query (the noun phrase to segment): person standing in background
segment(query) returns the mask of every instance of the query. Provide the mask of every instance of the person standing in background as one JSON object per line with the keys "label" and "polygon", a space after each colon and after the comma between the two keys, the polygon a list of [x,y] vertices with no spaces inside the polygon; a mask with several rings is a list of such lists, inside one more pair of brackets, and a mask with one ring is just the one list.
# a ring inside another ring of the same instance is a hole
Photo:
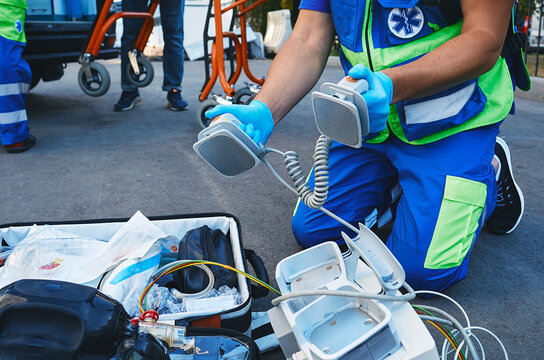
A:
{"label": "person standing in background", "polygon": [[[183,20],[185,0],[163,0],[160,4],[161,25],[163,30],[164,47],[163,54],[163,67],[164,77],[162,89],[167,92],[167,107],[174,111],[186,110],[188,105],[181,95],[184,64],[183,33]],[[142,26],[144,20],[138,19],[123,18],[123,33],[121,41],[121,86],[123,91],[119,100],[114,106],[114,111],[128,111],[141,101],[140,95],[137,87],[130,82],[125,70],[129,63],[128,53],[133,47]],[[147,11],[148,0],[122,0],[122,11],[130,11],[143,12]]]}
{"label": "person standing in background", "polygon": [[24,30],[25,12],[27,7],[26,0],[0,0],[0,141],[8,153],[15,153],[24,152],[36,144],[35,136],[30,135],[26,110],[26,101],[32,78],[29,65],[22,57],[26,39]]}

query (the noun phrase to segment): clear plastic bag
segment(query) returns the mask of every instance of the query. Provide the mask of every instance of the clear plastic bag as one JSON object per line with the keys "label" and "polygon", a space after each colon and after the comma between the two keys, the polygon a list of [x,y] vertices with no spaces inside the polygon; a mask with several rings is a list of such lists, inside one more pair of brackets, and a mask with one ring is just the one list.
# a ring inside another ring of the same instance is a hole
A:
{"label": "clear plastic bag", "polygon": [[138,211],[133,217],[118,230],[108,242],[95,239],[58,230],[51,226],[34,226],[29,232],[26,238],[16,245],[7,260],[4,266],[0,268],[0,288],[20,279],[28,278],[41,279],[53,279],[83,284],[88,283],[98,278],[124,260],[142,257],[146,254],[158,238],[165,237],[165,233]]}
{"label": "clear plastic bag", "polygon": [[151,288],[147,294],[145,301],[145,308],[150,309],[154,309],[160,314],[169,314],[174,313],[185,312],[186,310],[184,302],[176,299],[172,296],[168,288],[162,287],[155,284]]}
{"label": "clear plastic bag", "polygon": [[208,294],[206,298],[194,299],[196,298],[187,298],[184,302],[186,307],[186,311],[192,312],[213,309],[217,309],[217,311],[227,308],[231,308],[242,303],[242,297],[236,288],[231,288],[223,284],[219,289],[214,289]]}

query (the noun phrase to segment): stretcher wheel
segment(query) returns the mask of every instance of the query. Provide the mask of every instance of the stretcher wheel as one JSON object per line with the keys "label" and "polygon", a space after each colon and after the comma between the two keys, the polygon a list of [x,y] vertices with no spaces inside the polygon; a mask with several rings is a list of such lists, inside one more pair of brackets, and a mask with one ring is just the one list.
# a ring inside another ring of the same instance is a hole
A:
{"label": "stretcher wheel", "polygon": [[218,102],[214,99],[207,99],[202,102],[196,115],[198,123],[202,129],[204,129],[208,127],[212,121],[214,119],[209,119],[205,116],[205,112],[211,109],[217,105],[218,105]]}
{"label": "stretcher wheel", "polygon": [[138,87],[144,87],[149,85],[152,81],[154,77],[154,70],[152,65],[150,61],[144,56],[139,56],[136,58],[140,74],[136,75],[129,61],[127,65],[126,72],[128,76],[129,81],[133,84]]}
{"label": "stretcher wheel", "polygon": [[109,73],[105,67],[102,64],[92,61],[89,64],[91,74],[91,78],[88,78],[83,66],[80,69],[78,75],[78,82],[80,87],[84,93],[90,96],[97,97],[104,95],[109,89],[111,83],[111,79]]}
{"label": "stretcher wheel", "polygon": [[248,88],[247,87],[236,91],[233,101],[234,104],[242,104],[246,105],[250,103],[254,98],[256,95],[256,93],[252,91]]}

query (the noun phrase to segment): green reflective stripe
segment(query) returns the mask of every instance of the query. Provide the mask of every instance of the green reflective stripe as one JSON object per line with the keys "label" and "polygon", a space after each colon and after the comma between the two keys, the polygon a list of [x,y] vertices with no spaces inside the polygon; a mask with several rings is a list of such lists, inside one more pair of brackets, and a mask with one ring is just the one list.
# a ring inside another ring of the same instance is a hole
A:
{"label": "green reflective stripe", "polygon": [[[24,43],[26,40],[24,29],[25,12],[25,8],[20,7],[6,4],[0,2],[0,36],[5,38],[11,40]],[[21,32],[18,31],[16,27],[17,20],[20,20]]]}
{"label": "green reflective stripe", "polygon": [[380,66],[379,70],[389,68],[411,59],[421,56],[433,50],[449,40],[459,35],[461,31],[462,21],[455,24],[444,28],[438,31],[416,40],[405,44],[389,48],[381,49],[377,55]]}
{"label": "green reflective stripe", "polygon": [[465,258],[471,247],[475,233],[478,229],[487,194],[487,187],[484,183],[453,176],[447,176],[444,191],[444,195],[432,239],[427,254],[424,265],[425,269],[446,269],[459,266]]}
{"label": "green reflective stripe", "polygon": [[[417,40],[393,47],[377,49],[371,48],[371,53],[374,71],[383,70],[430,52],[452,38],[459,35],[461,31],[462,21],[455,24],[444,28],[439,31],[435,32]],[[366,64],[366,54],[363,52],[359,53],[343,48],[344,55],[352,65],[359,64]],[[372,38],[370,37],[369,41],[372,45]]]}
{"label": "green reflective stripe", "polygon": [[506,61],[500,57],[494,67],[488,72],[479,77],[478,81],[478,85],[485,95],[487,99],[485,107],[482,112],[463,124],[441,131],[418,140],[408,141],[405,136],[396,110],[390,109],[394,116],[388,119],[390,128],[395,135],[405,142],[415,145],[427,144],[460,132],[488,125],[494,124],[503,120],[509,114],[514,97],[512,83]]}
{"label": "green reflective stripe", "polygon": [[371,143],[380,143],[386,140],[389,136],[389,130],[390,129],[386,128],[375,137],[366,141],[366,142]]}

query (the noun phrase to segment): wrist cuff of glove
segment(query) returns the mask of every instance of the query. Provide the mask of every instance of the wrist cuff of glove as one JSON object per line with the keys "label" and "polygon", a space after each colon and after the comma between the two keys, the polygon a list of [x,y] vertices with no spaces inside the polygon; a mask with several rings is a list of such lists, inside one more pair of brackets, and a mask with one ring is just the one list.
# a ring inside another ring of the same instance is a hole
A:
{"label": "wrist cuff of glove", "polygon": [[261,112],[263,116],[263,120],[267,122],[266,126],[270,129],[270,133],[272,131],[274,127],[274,123],[271,111],[265,103],[259,100],[254,100],[248,105],[253,107],[260,112]]}

